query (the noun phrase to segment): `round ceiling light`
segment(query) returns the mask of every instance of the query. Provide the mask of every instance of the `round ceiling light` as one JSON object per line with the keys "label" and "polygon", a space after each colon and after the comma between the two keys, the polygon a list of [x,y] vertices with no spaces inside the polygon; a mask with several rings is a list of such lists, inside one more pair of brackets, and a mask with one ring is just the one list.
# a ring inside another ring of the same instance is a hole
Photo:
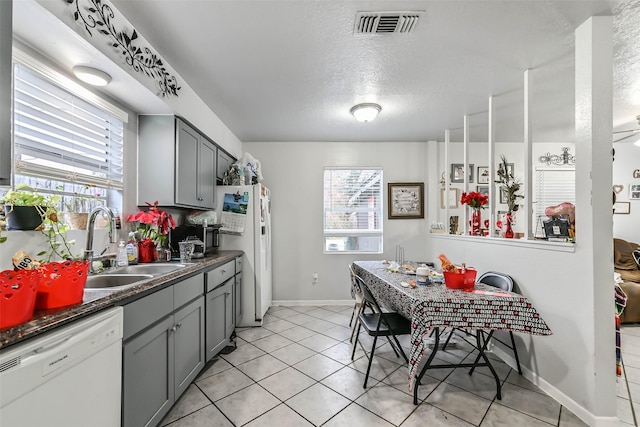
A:
{"label": "round ceiling light", "polygon": [[369,122],[377,117],[381,110],[381,106],[375,103],[362,103],[355,106],[351,108],[350,112],[358,121],[363,122]]}
{"label": "round ceiling light", "polygon": [[75,76],[82,81],[91,85],[96,86],[105,86],[112,80],[111,76],[107,73],[103,71],[99,70],[95,68],[84,66],[75,66],[72,70]]}

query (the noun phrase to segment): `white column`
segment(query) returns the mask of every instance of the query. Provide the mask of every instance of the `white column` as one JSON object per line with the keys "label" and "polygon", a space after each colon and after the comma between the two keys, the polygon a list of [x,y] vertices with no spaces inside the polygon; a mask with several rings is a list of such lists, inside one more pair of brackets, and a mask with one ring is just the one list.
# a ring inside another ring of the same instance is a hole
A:
{"label": "white column", "polygon": [[523,218],[525,226],[525,232],[524,239],[532,238],[532,197],[533,193],[532,186],[532,171],[533,167],[532,154],[532,123],[531,114],[533,104],[531,94],[531,70],[527,69],[524,73],[524,138],[523,161],[525,173],[523,177],[523,189],[524,201]]}
{"label": "white column", "polygon": [[[451,178],[449,174],[450,167],[449,166],[449,159],[450,137],[450,130],[446,128],[445,133],[445,146],[444,161],[445,169],[444,173],[445,179],[445,187],[443,196],[444,200],[445,212],[445,218],[444,222],[446,227],[448,227],[450,223],[449,220],[449,205],[448,201],[450,184],[450,180]],[[449,234],[449,231],[446,233]]]}
{"label": "white column", "polygon": [[[463,192],[469,192],[469,167],[468,169],[469,161],[469,116],[465,114],[463,118],[463,161],[464,173]],[[463,225],[462,230],[464,231],[464,235],[468,235],[469,221],[469,209],[464,206],[460,206],[463,208]]]}
{"label": "white column", "polygon": [[587,261],[583,267],[590,280],[584,286],[585,295],[580,298],[581,304],[593,305],[593,323],[580,326],[593,331],[594,342],[586,344],[594,351],[586,361],[593,364],[593,390],[585,390],[586,407],[590,408],[594,416],[604,418],[616,416],[616,398],[614,336],[613,295],[612,186],[612,73],[613,61],[612,38],[612,16],[599,16],[590,18],[576,30],[575,81],[576,178],[576,254]]}
{"label": "white column", "polygon": [[492,237],[494,236],[493,232],[495,228],[496,220],[496,212],[497,200],[496,198],[499,193],[496,191],[495,178],[495,118],[494,97],[493,95],[489,97],[488,110],[488,156],[489,178],[489,182],[488,186],[489,190],[489,236]]}

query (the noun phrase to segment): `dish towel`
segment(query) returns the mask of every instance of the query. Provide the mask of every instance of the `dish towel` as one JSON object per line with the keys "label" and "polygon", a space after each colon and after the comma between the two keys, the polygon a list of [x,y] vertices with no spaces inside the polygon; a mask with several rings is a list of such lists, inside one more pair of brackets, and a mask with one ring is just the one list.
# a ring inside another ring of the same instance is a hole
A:
{"label": "dish towel", "polygon": [[626,305],[627,300],[627,296],[619,285],[616,282],[615,287],[615,317],[616,339],[616,373],[619,378],[622,374],[621,349],[620,329],[621,323],[620,317]]}

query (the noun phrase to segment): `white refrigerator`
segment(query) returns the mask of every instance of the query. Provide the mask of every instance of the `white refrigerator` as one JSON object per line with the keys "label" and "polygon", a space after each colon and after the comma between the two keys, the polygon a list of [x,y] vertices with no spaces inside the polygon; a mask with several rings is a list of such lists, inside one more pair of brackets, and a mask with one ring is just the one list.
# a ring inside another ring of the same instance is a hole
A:
{"label": "white refrigerator", "polygon": [[271,305],[272,301],[271,231],[270,192],[268,188],[262,184],[239,186],[217,186],[216,209],[218,221],[222,226],[220,230],[220,250],[244,250],[241,293],[241,314],[237,326],[242,327],[261,326],[265,314]]}

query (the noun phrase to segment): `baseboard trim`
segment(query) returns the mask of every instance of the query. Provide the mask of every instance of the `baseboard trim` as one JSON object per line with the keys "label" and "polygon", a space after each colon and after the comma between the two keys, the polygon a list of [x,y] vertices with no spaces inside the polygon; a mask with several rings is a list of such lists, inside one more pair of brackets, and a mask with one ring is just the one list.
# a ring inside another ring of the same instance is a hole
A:
{"label": "baseboard trim", "polygon": [[352,306],[355,304],[354,300],[272,300],[272,306],[312,306],[337,305]]}
{"label": "baseboard trim", "polygon": [[[581,405],[551,384],[540,377],[537,374],[526,367],[521,365],[522,372],[524,377],[568,409],[585,423],[593,427],[620,427],[620,422],[618,417],[599,417],[594,415]],[[497,345],[492,345],[491,352],[502,359],[506,363],[515,370],[517,370],[515,359],[511,353],[507,353]]]}

